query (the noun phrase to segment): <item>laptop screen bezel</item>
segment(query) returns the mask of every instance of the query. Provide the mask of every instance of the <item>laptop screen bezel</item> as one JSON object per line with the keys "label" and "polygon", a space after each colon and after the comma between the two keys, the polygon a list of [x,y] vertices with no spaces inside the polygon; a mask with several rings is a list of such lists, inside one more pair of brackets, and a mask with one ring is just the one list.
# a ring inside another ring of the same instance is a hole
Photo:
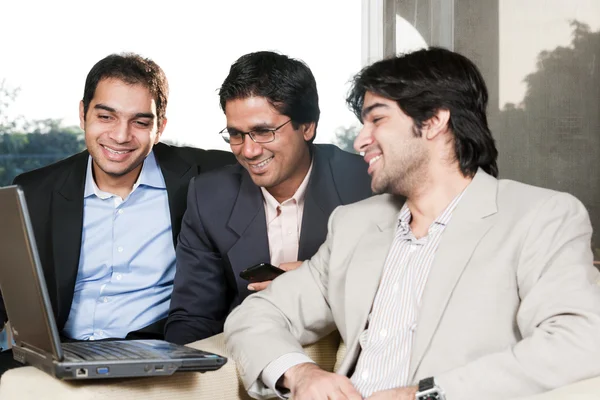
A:
{"label": "laptop screen bezel", "polygon": [[[60,343],[60,339],[49,296],[37,247],[34,233],[27,206],[25,195],[22,189],[18,185],[16,185],[0,188],[1,191],[13,192],[18,204],[17,208],[20,214],[21,225],[27,240],[27,249],[29,253],[30,266],[24,266],[31,268],[35,280],[36,288],[36,293],[39,297],[40,302],[45,318],[46,332],[50,332],[51,354],[55,360],[61,361],[65,358]],[[48,353],[46,349],[41,349],[22,339],[19,335],[15,335],[15,341],[17,346],[27,348],[44,354]],[[7,313],[10,321],[10,310],[6,309]],[[14,330],[20,328],[12,326]]]}

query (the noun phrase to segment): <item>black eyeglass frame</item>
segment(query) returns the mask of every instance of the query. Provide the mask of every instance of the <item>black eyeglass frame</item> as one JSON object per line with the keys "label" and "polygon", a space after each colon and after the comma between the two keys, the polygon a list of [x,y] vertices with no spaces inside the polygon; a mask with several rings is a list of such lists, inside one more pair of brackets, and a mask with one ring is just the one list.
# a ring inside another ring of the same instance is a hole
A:
{"label": "black eyeglass frame", "polygon": [[[269,143],[275,141],[275,133],[280,129],[293,120],[289,118],[289,120],[280,125],[276,127],[271,129],[267,128],[261,128],[246,132],[235,132],[241,134],[242,139],[240,143],[231,143],[231,134],[228,140],[225,136],[226,132],[228,135],[228,130],[229,129],[225,128],[219,132],[220,135],[226,143],[233,145],[240,145],[244,143],[246,135],[248,136],[256,143],[262,144],[263,143]],[[269,140],[258,140],[255,136],[255,132],[260,130],[261,131],[268,132],[272,135]]]}

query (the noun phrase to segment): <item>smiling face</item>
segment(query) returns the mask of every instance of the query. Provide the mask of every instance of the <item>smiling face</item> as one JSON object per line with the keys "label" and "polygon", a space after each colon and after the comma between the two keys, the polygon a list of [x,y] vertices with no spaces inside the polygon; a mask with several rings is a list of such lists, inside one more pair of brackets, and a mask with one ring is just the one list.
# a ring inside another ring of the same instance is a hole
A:
{"label": "smiling face", "polygon": [[80,126],[85,132],[85,139],[87,148],[93,160],[93,170],[96,183],[102,190],[102,185],[108,183],[112,186],[122,184],[128,186],[133,185],[141,169],[143,161],[158,141],[166,124],[165,118],[158,127],[156,103],[150,92],[145,86],[138,84],[130,85],[118,79],[108,78],[101,80],[98,84],[85,116],[82,101],[80,105]]}
{"label": "smiling face", "polygon": [[354,145],[356,151],[364,153],[364,159],[369,165],[368,171],[372,178],[371,186],[374,193],[389,193],[407,196],[426,178],[429,155],[425,139],[421,136],[415,134],[416,130],[413,120],[403,112],[395,101],[367,92],[364,99],[363,110],[363,127],[356,139]]}
{"label": "smiling face", "polygon": [[[296,130],[291,122],[276,131],[274,141],[267,143],[256,143],[246,134],[243,144],[231,145],[231,149],[238,161],[248,172],[256,185],[265,188],[280,202],[291,198],[305,177],[310,165],[310,155],[308,142],[315,134],[315,123],[301,124]],[[246,132],[261,129],[273,129],[288,121],[289,117],[281,114],[270,105],[265,97],[249,97],[241,99],[230,100],[226,102],[225,109],[228,129],[239,132]]]}

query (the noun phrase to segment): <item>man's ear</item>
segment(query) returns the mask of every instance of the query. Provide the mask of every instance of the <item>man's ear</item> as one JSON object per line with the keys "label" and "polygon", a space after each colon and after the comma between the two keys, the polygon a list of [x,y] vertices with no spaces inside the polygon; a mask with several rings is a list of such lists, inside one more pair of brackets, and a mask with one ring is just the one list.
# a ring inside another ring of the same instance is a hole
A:
{"label": "man's ear", "polygon": [[431,140],[435,138],[439,135],[447,131],[450,117],[450,111],[446,109],[439,109],[429,120],[425,121],[422,128],[422,132],[427,139]]}
{"label": "man's ear", "polygon": [[83,100],[81,100],[79,106],[79,110],[80,128],[83,130],[85,130],[85,118],[84,105]]}
{"label": "man's ear", "polygon": [[310,123],[306,123],[301,125],[300,128],[302,131],[303,136],[304,140],[308,142],[309,141],[315,136],[316,130],[316,125],[315,121]]}
{"label": "man's ear", "polygon": [[158,127],[158,129],[156,137],[154,144],[156,144],[159,142],[163,132],[166,126],[167,122],[167,118],[165,116],[161,121]]}

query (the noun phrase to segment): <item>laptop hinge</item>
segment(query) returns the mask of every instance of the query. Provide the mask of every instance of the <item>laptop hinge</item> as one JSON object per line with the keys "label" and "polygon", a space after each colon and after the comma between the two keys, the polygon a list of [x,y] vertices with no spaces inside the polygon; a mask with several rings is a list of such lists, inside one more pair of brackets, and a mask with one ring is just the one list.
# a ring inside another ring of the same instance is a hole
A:
{"label": "laptop hinge", "polygon": [[29,353],[34,354],[39,357],[41,357],[47,360],[60,361],[55,358],[52,353],[42,350],[32,345],[23,342],[15,344],[13,348],[13,355],[16,349]]}

